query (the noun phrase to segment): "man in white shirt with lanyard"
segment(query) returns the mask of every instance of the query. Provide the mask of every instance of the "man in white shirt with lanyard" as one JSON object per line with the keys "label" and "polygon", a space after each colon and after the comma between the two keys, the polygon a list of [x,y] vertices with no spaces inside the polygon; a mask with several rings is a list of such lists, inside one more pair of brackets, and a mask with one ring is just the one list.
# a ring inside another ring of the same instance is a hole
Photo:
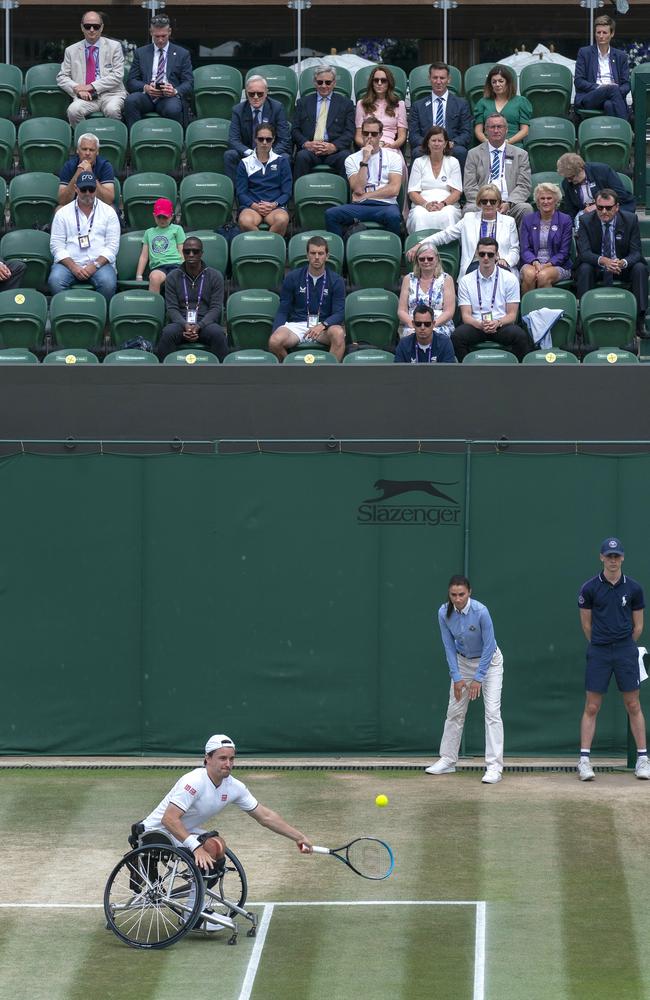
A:
{"label": "man in white shirt with lanyard", "polygon": [[93,173],[87,171],[80,174],[75,185],[75,199],[55,213],[51,228],[50,247],[54,261],[48,280],[48,286],[52,295],[67,289],[80,282],[90,282],[96,290],[108,300],[115,294],[117,280],[115,262],[120,240],[120,226],[118,217],[114,209],[96,197],[96,181]]}
{"label": "man in white shirt with lanyard", "polygon": [[348,227],[356,221],[372,221],[401,236],[401,214],[397,201],[402,179],[402,162],[400,154],[395,150],[379,146],[384,127],[378,118],[369,115],[362,123],[362,134],[364,145],[361,150],[347,157],[345,161],[345,168],[351,192],[351,204],[336,206],[325,210],[326,229],[342,237],[344,228]]}
{"label": "man in white shirt with lanyard", "polygon": [[497,267],[498,243],[493,237],[480,238],[477,250],[480,268],[467,274],[459,280],[457,299],[463,322],[455,330],[451,338],[458,361],[462,362],[467,353],[481,341],[492,340],[497,344],[510,348],[520,362],[533,348],[529,335],[516,322],[520,299],[519,281],[509,271]]}
{"label": "man in white shirt with lanyard", "polygon": [[531,192],[531,173],[529,157],[525,150],[506,142],[507,130],[507,121],[501,114],[493,114],[486,119],[485,128],[487,140],[469,151],[464,169],[463,188],[467,203],[463,212],[477,211],[476,196],[480,187],[486,184],[494,184],[499,188],[502,198],[499,212],[512,216],[519,229],[523,216],[533,211],[532,205],[528,202]]}

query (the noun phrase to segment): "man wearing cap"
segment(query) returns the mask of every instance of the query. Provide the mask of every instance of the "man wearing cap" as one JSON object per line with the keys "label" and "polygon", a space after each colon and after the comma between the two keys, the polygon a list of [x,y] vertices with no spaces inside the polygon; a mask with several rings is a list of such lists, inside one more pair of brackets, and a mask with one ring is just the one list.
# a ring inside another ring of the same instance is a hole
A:
{"label": "man wearing cap", "polygon": [[224,292],[223,278],[219,271],[205,265],[202,259],[203,243],[198,237],[187,237],[183,245],[183,264],[170,272],[165,280],[165,299],[169,323],[163,328],[157,350],[161,362],[169,353],[201,343],[222,361],[228,352],[225,332],[220,323],[222,312]]}
{"label": "man wearing cap", "polygon": [[586,672],[586,701],[581,723],[581,749],[577,770],[581,781],[593,780],[595,774],[590,763],[590,750],[596,727],[596,719],[613,673],[621,693],[637,748],[636,778],[650,780],[650,765],[647,754],[646,729],[639,694],[640,677],[639,654],[636,643],[643,629],[644,594],[640,584],[622,573],[624,550],[619,538],[609,537],[604,540],[600,548],[600,560],[603,565],[602,572],[582,585],[578,599],[581,626],[588,642]]}
{"label": "man wearing cap", "polygon": [[80,174],[89,172],[94,175],[96,184],[96,197],[105,203],[112,206],[115,200],[114,179],[114,172],[111,163],[99,154],[100,143],[98,137],[94,134],[89,132],[81,135],[78,140],[76,154],[65,162],[60,173],[60,182],[58,194],[59,205],[64,205],[73,201],[75,197],[75,185]]}
{"label": "man wearing cap", "polygon": [[81,28],[84,36],[83,40],[66,47],[61,68],[57,76],[57,84],[73,99],[67,110],[68,119],[72,127],[92,113],[100,113],[106,117],[120,119],[126,92],[124,85],[124,56],[122,46],[119,41],[103,37],[104,24],[102,15],[96,11],[87,11],[81,18]]}
{"label": "man wearing cap", "polygon": [[235,755],[235,744],[226,734],[216,734],[206,742],[204,765],[184,774],[158,805],[142,822],[145,832],[161,831],[169,835],[175,846],[190,849],[198,866],[206,871],[213,867],[213,860],[200,843],[199,836],[208,830],[208,822],[229,805],[234,804],[247,813],[261,825],[295,842],[301,851],[310,852],[312,842],[300,831],[286,822],[280,815],[258,802],[243,783],[232,777]]}
{"label": "man wearing cap", "polygon": [[183,125],[185,110],[185,103],[190,97],[193,87],[193,74],[190,53],[184,48],[170,42],[171,28],[169,18],[164,15],[156,15],[151,19],[150,26],[151,44],[136,49],[126,85],[129,94],[124,104],[124,119],[129,128],[146,114],[153,112],[163,117],[175,120]]}
{"label": "man wearing cap", "polygon": [[54,262],[49,275],[48,284],[52,295],[69,288],[77,283],[90,282],[97,291],[109,300],[115,292],[117,280],[115,262],[120,240],[120,224],[115,210],[96,197],[96,181],[93,173],[84,171],[80,174],[75,185],[75,200],[61,208],[55,215],[52,223],[50,245]]}

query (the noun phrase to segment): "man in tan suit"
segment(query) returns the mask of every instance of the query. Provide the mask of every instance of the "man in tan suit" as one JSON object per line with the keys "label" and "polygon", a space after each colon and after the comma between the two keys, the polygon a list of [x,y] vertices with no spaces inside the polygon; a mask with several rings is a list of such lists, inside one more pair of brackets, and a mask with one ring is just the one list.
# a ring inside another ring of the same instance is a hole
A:
{"label": "man in tan suit", "polygon": [[58,85],[73,99],[67,111],[69,122],[73,126],[93,112],[100,112],[107,117],[120,119],[126,93],[124,82],[124,58],[121,44],[117,41],[102,37],[104,25],[102,15],[95,11],[87,11],[80,22],[85,39],[66,48],[61,69],[57,77]]}
{"label": "man in tan suit", "polygon": [[523,149],[506,142],[507,122],[501,114],[493,114],[486,119],[485,128],[487,140],[469,151],[465,165],[463,189],[467,202],[464,213],[481,210],[475,201],[479,188],[484,185],[493,184],[500,190],[502,199],[497,211],[514,217],[518,229],[524,216],[534,210],[528,199],[531,193],[531,169],[528,155]]}

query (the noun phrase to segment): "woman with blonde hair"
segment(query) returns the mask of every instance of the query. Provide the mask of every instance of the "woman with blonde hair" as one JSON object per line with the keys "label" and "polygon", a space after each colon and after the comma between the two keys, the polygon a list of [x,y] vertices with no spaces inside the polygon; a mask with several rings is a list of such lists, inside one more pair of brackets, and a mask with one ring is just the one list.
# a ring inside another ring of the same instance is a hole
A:
{"label": "woman with blonde hair", "polygon": [[506,119],[508,125],[507,142],[512,144],[521,143],[529,131],[529,124],[533,111],[530,101],[517,93],[516,77],[508,67],[498,64],[489,71],[486,80],[483,97],[478,101],[474,110],[475,136],[479,142],[488,141],[483,128],[488,116],[498,113]]}
{"label": "woman with blonde hair", "polygon": [[421,305],[429,306],[433,310],[434,318],[434,332],[450,337],[454,329],[453,318],[456,306],[456,299],[453,278],[444,271],[437,251],[427,239],[417,246],[412,272],[403,277],[398,307],[398,317],[400,321],[400,338],[414,333],[413,316],[416,306]]}
{"label": "woman with blonde hair", "polygon": [[563,197],[560,187],[554,183],[542,182],[535,187],[533,199],[538,211],[526,215],[522,222],[520,234],[521,254],[521,286],[522,294],[535,288],[549,287],[571,277],[571,266],[570,255],[572,231],[572,218],[558,209]]}

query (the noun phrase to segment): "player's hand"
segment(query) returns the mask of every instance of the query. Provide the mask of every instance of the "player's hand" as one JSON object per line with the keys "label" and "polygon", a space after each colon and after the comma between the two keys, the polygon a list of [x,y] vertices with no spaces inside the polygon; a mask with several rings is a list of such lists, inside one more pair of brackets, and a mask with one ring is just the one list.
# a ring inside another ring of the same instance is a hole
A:
{"label": "player's hand", "polygon": [[454,696],[456,701],[460,701],[467,686],[465,682],[462,680],[458,682],[454,682]]}
{"label": "player's hand", "polygon": [[203,870],[208,871],[211,871],[215,864],[214,860],[202,846],[200,845],[193,851],[195,863]]}
{"label": "player's hand", "polygon": [[469,700],[471,701],[475,700],[480,697],[481,693],[482,686],[481,682],[474,680],[469,684]]}
{"label": "player's hand", "polygon": [[312,844],[307,838],[303,838],[297,842],[297,846],[300,852],[309,854],[312,853]]}

